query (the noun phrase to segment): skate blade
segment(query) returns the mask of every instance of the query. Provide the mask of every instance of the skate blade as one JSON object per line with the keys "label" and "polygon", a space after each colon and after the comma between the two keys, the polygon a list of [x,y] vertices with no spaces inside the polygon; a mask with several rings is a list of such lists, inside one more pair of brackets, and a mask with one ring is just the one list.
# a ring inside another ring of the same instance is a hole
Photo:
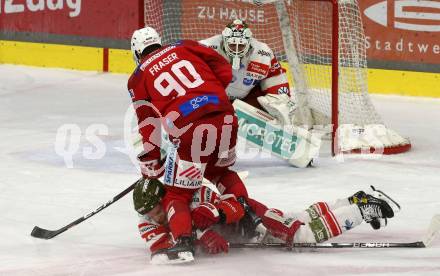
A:
{"label": "skate blade", "polygon": [[386,201],[390,206],[395,214],[401,211],[401,206],[393,199],[389,196],[383,192],[374,188],[374,186],[371,186],[373,193],[371,193],[371,195],[379,199]]}
{"label": "skate blade", "polygon": [[192,253],[190,252],[179,252],[177,258],[173,259],[169,259],[168,255],[166,254],[158,254],[153,256],[150,262],[151,264],[158,265],[177,264],[190,263],[194,261],[194,257]]}

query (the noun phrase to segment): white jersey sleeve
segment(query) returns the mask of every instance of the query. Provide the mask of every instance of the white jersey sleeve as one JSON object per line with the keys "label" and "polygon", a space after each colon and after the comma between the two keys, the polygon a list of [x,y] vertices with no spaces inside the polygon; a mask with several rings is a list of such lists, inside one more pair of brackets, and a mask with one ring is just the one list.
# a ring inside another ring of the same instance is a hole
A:
{"label": "white jersey sleeve", "polygon": [[[233,70],[233,78],[226,91],[231,100],[245,98],[251,91],[254,87],[259,86],[262,92],[266,94],[289,94],[289,87],[285,71],[278,62],[273,52],[268,45],[255,39],[251,40],[251,46],[249,51],[246,56],[241,59],[240,69],[236,70]],[[222,46],[222,35],[218,35],[199,41],[200,43],[212,48],[228,60],[230,61],[230,59],[226,54]]]}
{"label": "white jersey sleeve", "polygon": [[213,36],[203,40],[200,40],[199,43],[200,43],[215,50],[220,54],[226,59],[229,60],[228,56],[226,54],[223,50],[222,45],[222,35],[216,35],[214,36]]}

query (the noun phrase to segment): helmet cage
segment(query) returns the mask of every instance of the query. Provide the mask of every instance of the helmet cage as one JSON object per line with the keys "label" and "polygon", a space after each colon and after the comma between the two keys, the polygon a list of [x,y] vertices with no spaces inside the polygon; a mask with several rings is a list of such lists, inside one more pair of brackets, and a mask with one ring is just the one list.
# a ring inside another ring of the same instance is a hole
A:
{"label": "helmet cage", "polygon": [[230,24],[224,29],[222,33],[224,49],[227,55],[232,58],[241,58],[245,56],[249,50],[252,36],[252,33],[245,23],[240,20],[236,20]]}

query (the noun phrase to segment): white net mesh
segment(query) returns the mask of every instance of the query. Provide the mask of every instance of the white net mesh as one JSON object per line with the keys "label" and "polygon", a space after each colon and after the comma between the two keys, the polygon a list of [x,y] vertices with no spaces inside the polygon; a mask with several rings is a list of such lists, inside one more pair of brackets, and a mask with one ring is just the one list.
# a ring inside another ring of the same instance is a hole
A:
{"label": "white net mesh", "polygon": [[[305,90],[308,106],[314,111],[315,123],[320,124],[330,123],[331,105],[331,90],[332,72],[331,63],[334,56],[332,49],[332,3],[328,1],[292,1],[292,5],[287,5],[289,13],[293,38],[293,42],[298,62],[296,66],[300,67],[305,84]],[[377,113],[369,98],[367,83],[367,69],[365,39],[358,5],[356,0],[339,1],[339,57],[338,61],[339,67],[339,124],[374,124],[381,123],[381,118]],[[322,116],[317,117],[317,113],[326,116],[324,121]],[[296,61],[289,61],[291,65]]]}
{"label": "white net mesh", "polygon": [[[334,56],[332,49],[332,0],[317,0],[260,0],[265,4],[257,5],[251,0],[145,0],[145,24],[153,27],[160,33],[164,44],[170,43],[180,39],[200,40],[221,33],[227,23],[238,18],[247,21],[255,38],[268,44],[281,62],[290,67],[289,77],[294,87],[296,100],[302,105],[307,105],[312,111],[314,124],[330,124],[331,109],[332,60]],[[339,54],[338,58],[339,70],[339,124],[354,124],[360,126],[371,124],[382,124],[382,120],[372,104],[368,94],[365,38],[357,0],[339,0]]]}

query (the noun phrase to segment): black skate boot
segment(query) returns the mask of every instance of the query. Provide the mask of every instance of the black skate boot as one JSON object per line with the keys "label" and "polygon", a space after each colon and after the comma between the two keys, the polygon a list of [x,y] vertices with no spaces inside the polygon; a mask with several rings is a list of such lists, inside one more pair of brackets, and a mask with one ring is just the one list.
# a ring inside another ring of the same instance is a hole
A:
{"label": "black skate boot", "polygon": [[366,199],[366,203],[365,201],[356,203],[360,210],[363,218],[365,222],[370,223],[375,219],[382,219],[391,218],[394,216],[394,212],[392,208],[386,201],[367,194]]}
{"label": "black skate boot", "polygon": [[258,242],[262,241],[266,235],[266,228],[263,226],[261,218],[257,216],[253,210],[248,206],[244,198],[241,197],[237,199],[242,205],[245,211],[245,214],[241,220],[240,219],[239,225],[240,233],[242,237],[248,240],[252,240]]}
{"label": "black skate boot", "polygon": [[180,237],[176,243],[173,247],[160,250],[151,255],[151,264],[173,264],[186,263],[194,261],[194,250],[193,241],[191,237]]}
{"label": "black skate boot", "polygon": [[[357,192],[348,198],[348,199],[351,205],[352,204],[367,203],[367,198],[368,194],[363,191],[359,191]],[[377,230],[387,225],[387,218],[382,219],[380,218],[373,218],[369,223],[374,230]]]}

